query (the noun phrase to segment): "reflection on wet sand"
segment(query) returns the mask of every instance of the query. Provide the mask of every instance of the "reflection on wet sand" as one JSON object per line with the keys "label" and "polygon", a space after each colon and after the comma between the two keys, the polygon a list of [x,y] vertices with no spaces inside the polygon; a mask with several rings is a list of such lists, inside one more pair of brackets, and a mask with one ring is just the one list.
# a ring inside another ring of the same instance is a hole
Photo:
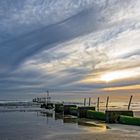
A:
{"label": "reflection on wet sand", "polygon": [[49,118],[53,118],[55,120],[62,120],[63,123],[76,124],[78,126],[83,126],[92,127],[99,128],[105,130],[106,128],[110,128],[107,126],[106,125],[106,124],[100,121],[92,120],[88,119],[78,118],[75,116],[70,115],[66,115],[58,113],[56,113],[53,111],[54,112],[50,112],[44,111],[46,112],[41,111],[43,112],[40,112],[40,116],[46,117]]}

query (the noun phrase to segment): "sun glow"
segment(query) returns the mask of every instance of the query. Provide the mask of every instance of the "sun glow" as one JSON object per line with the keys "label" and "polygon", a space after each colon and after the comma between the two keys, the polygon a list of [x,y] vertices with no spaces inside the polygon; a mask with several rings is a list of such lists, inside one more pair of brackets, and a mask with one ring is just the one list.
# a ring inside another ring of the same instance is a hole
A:
{"label": "sun glow", "polygon": [[134,72],[130,71],[113,71],[115,72],[110,72],[105,74],[100,77],[101,82],[102,81],[109,82],[111,81],[123,79],[132,77],[134,74],[135,76]]}
{"label": "sun glow", "polygon": [[130,80],[138,78],[140,75],[140,67],[138,67],[134,68],[121,70],[110,71],[99,73],[98,72],[94,74],[90,74],[79,82],[86,83],[100,83],[104,82],[109,83],[107,82],[112,82],[116,81],[116,82],[121,80],[125,80],[125,81],[129,79]]}

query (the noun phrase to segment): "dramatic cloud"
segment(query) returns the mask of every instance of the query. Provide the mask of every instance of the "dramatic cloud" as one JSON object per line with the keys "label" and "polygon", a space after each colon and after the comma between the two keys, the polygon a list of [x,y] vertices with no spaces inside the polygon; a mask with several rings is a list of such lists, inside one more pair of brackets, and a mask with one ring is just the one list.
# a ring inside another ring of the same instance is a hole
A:
{"label": "dramatic cloud", "polygon": [[68,91],[71,92],[84,91],[88,92],[93,91],[100,93],[107,91],[127,91],[131,89],[138,94],[140,90],[139,86],[140,84],[140,34],[140,0],[76,0],[23,0],[1,0],[0,3],[0,95],[9,94],[15,95],[20,94],[26,94],[39,93],[47,89],[64,92]]}

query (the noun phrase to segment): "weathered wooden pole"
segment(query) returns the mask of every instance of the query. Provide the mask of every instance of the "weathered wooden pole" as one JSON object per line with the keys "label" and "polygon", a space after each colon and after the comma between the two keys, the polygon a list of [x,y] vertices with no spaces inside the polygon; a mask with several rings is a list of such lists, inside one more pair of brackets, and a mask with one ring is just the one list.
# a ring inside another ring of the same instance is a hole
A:
{"label": "weathered wooden pole", "polygon": [[107,97],[106,106],[106,110],[108,110],[108,106],[109,100],[109,96]]}
{"label": "weathered wooden pole", "polygon": [[86,106],[86,98],[84,98],[84,106]]}
{"label": "weathered wooden pole", "polygon": [[99,98],[98,96],[97,103],[97,111],[99,111]]}
{"label": "weathered wooden pole", "polygon": [[89,107],[91,104],[91,97],[89,97]]}
{"label": "weathered wooden pole", "polygon": [[128,110],[130,110],[130,108],[133,96],[131,94],[128,106]]}

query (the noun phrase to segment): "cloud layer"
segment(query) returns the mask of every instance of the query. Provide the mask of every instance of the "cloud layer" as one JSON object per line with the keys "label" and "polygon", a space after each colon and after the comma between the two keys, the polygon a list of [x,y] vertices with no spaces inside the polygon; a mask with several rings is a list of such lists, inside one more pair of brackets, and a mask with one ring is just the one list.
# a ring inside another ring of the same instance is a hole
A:
{"label": "cloud layer", "polygon": [[[140,4],[139,0],[78,0],[77,1],[73,0],[24,0],[26,1],[18,0],[1,0],[0,3],[0,80],[0,95],[10,95],[39,93],[48,89],[55,91],[68,92],[85,91],[87,92],[94,91],[101,94],[107,86],[111,88],[116,87],[122,90],[122,87],[127,90],[126,86],[136,86],[140,85],[140,46],[139,48],[140,40],[140,9],[139,11]],[[138,87],[135,92],[134,88],[135,93],[139,91]]]}

